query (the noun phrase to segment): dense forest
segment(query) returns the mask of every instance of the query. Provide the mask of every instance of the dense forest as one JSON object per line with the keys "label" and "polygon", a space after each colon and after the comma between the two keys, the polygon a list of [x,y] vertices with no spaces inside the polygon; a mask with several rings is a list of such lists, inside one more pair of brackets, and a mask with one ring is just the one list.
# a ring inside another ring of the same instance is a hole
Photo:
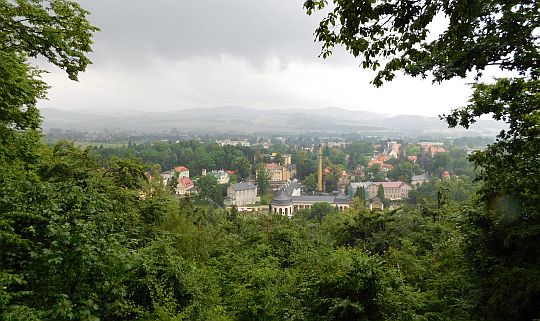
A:
{"label": "dense forest", "polygon": [[[66,72],[72,80],[87,67],[92,35],[97,29],[87,22],[87,12],[73,1],[0,1],[0,320],[271,320],[532,320],[540,318],[540,158],[540,100],[538,74],[538,3],[534,1],[335,1],[333,11],[323,20],[316,36],[324,43],[324,55],[334,45],[345,45],[352,54],[366,58],[365,67],[380,67],[379,57],[391,49],[402,55],[386,64],[374,83],[391,80],[398,69],[414,76],[432,72],[437,80],[448,79],[496,62],[502,69],[516,71],[521,77],[497,80],[491,84],[476,84],[469,105],[451,113],[445,117],[450,126],[466,126],[485,113],[510,125],[486,150],[469,158],[479,170],[476,183],[455,181],[448,185],[446,202],[422,202],[390,211],[368,211],[354,199],[352,208],[340,213],[325,205],[315,206],[290,219],[274,215],[245,216],[233,210],[228,211],[185,198],[179,201],[156,180],[148,179],[149,166],[132,158],[98,158],[91,149],[82,149],[63,142],[50,147],[43,143],[37,100],[45,97],[47,86],[38,75],[43,71],[31,66],[27,57],[43,57]],[[450,18],[450,27],[434,42],[426,43],[425,28],[439,10]],[[223,155],[223,167],[247,160],[251,156],[234,149]],[[305,1],[307,11],[324,10],[325,1]],[[466,185],[476,193],[458,194]]]}

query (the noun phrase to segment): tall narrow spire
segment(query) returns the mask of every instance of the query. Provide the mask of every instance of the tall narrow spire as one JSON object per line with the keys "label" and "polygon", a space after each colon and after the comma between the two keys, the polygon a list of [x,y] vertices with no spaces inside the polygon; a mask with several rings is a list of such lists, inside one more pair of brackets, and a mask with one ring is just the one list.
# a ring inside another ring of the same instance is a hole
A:
{"label": "tall narrow spire", "polygon": [[318,161],[318,192],[321,193],[323,192],[323,153],[322,144],[319,144]]}

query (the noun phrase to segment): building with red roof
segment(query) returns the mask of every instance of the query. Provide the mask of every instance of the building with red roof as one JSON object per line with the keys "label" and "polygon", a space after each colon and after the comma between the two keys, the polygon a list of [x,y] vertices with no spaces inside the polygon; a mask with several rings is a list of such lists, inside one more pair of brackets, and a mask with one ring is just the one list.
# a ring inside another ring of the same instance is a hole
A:
{"label": "building with red roof", "polygon": [[179,178],[177,184],[175,188],[175,194],[180,195],[184,195],[193,193],[195,191],[194,186],[194,184],[189,177],[183,177]]}
{"label": "building with red roof", "polygon": [[178,167],[174,167],[174,170],[173,168],[174,173],[178,174],[178,176],[179,178],[184,177],[188,177],[188,179],[190,175],[189,170],[187,167],[183,166],[176,166]]}

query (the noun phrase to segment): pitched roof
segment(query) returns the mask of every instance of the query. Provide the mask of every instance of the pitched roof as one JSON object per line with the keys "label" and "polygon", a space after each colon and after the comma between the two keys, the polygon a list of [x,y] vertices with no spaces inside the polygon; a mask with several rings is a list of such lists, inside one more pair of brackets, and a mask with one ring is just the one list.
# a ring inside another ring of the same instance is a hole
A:
{"label": "pitched roof", "polygon": [[290,170],[292,170],[296,169],[297,165],[296,167],[296,164],[289,164],[288,166],[287,164],[287,168]]}
{"label": "pitched roof", "polygon": [[301,196],[292,196],[293,202],[306,203],[316,203],[320,202],[333,203],[334,201],[334,196],[314,195],[305,195]]}
{"label": "pitched roof", "polygon": [[287,183],[283,189],[284,192],[290,195],[292,195],[294,191],[294,190],[301,189],[301,184],[297,182],[289,182],[291,183]]}
{"label": "pitched roof", "polygon": [[376,185],[382,184],[383,188],[397,188],[401,187],[405,183],[401,181],[396,181],[394,182],[376,182],[373,184],[378,184]]}
{"label": "pitched roof", "polygon": [[278,164],[274,163],[269,163],[265,164],[266,171],[267,170],[280,170],[281,168],[282,167]]}
{"label": "pitched roof", "polygon": [[232,184],[230,187],[234,189],[235,191],[239,191],[255,189],[258,187],[251,182],[240,182],[242,183]]}
{"label": "pitched roof", "polygon": [[340,193],[335,197],[334,202],[334,203],[339,204],[349,204],[350,200],[351,199],[342,193]]}
{"label": "pitched roof", "polygon": [[189,170],[187,167],[183,166],[178,166],[174,168],[174,171],[178,173],[186,171],[190,171]]}
{"label": "pitched roof", "polygon": [[183,177],[178,180],[178,183],[182,185],[186,190],[192,188],[194,185],[190,178],[186,177]]}
{"label": "pitched roof", "polygon": [[282,191],[281,191],[277,193],[272,200],[272,205],[291,205],[292,203],[292,198],[286,192]]}
{"label": "pitched roof", "polygon": [[428,178],[426,174],[423,174],[419,175],[414,175],[411,180],[414,181],[423,180],[427,180]]}
{"label": "pitched roof", "polygon": [[216,177],[224,177],[228,175],[228,173],[226,171],[222,170],[216,171],[218,170],[214,170],[208,173],[209,174]]}

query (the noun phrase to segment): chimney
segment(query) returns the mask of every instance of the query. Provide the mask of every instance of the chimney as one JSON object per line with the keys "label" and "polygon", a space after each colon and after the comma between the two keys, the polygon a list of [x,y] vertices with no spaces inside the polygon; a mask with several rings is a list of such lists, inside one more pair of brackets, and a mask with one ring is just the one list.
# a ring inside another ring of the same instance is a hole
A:
{"label": "chimney", "polygon": [[318,163],[318,191],[320,194],[323,190],[323,168],[322,170],[323,162],[323,153],[322,144],[319,144]]}

